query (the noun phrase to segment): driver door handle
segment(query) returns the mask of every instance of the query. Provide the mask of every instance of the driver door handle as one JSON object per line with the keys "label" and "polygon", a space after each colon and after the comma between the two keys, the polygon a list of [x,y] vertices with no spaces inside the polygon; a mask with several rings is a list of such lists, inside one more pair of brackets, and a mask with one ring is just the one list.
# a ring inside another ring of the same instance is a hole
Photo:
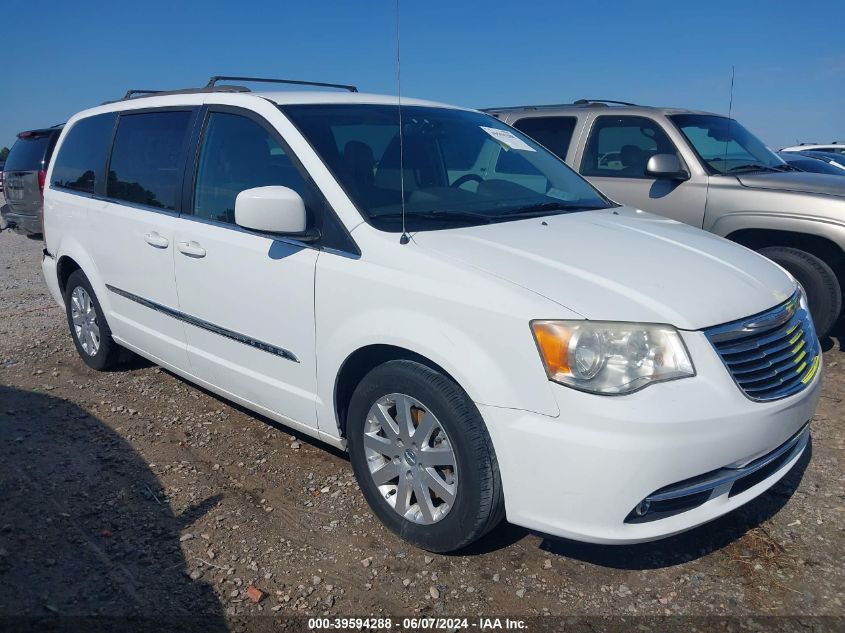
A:
{"label": "driver door handle", "polygon": [[169,244],[169,240],[158,233],[154,231],[145,235],[144,238],[147,243],[152,246],[160,249],[167,248]]}
{"label": "driver door handle", "polygon": [[190,257],[197,258],[205,257],[206,251],[200,244],[195,241],[179,241],[177,244],[177,249],[183,254]]}

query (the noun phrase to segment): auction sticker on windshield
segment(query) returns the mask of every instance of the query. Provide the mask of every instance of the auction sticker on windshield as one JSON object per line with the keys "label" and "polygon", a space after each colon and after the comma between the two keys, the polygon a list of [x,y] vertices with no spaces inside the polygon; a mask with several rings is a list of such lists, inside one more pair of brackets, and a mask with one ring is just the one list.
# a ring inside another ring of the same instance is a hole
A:
{"label": "auction sticker on windshield", "polygon": [[510,148],[518,150],[535,152],[536,150],[532,148],[526,143],[509,131],[490,127],[480,126],[487,133],[496,140]]}

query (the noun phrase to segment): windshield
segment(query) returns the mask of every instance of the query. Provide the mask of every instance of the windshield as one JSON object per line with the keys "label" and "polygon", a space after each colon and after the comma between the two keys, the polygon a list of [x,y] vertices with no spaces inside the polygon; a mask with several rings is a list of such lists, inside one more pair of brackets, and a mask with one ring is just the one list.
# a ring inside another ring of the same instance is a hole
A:
{"label": "windshield", "polygon": [[786,164],[760,140],[733,119],[712,115],[691,115],[673,115],[669,117],[681,131],[703,161],[710,172],[714,174],[733,174],[752,171],[782,171]]}
{"label": "windshield", "polygon": [[440,229],[448,226],[489,223],[533,216],[609,207],[614,205],[555,156],[527,137],[490,116],[475,112],[436,107],[402,106],[403,135],[400,143],[398,107],[392,105],[346,104],[286,105],[283,110],[319,154],[369,223],[384,231],[401,232],[402,189],[408,230]]}

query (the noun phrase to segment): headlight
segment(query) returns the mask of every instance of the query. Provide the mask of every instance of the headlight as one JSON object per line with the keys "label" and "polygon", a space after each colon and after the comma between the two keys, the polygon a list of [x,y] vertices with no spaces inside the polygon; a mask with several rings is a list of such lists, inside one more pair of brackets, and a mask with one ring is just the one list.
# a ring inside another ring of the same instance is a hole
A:
{"label": "headlight", "polygon": [[675,328],[665,325],[579,321],[557,321],[543,320],[531,322],[532,331],[549,379],[577,389],[602,394],[626,394],[640,389],[652,383],[694,376],[695,369],[679,333]]}

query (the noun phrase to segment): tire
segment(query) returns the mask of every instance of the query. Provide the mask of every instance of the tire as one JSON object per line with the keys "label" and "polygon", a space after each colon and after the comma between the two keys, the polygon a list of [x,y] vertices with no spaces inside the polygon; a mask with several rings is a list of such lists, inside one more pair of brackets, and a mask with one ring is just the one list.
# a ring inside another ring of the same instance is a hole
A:
{"label": "tire", "polygon": [[775,246],[760,249],[759,252],[780,265],[791,273],[805,289],[818,336],[821,340],[827,336],[838,319],[842,308],[842,289],[835,273],[826,262],[814,255],[797,248]]}
{"label": "tire", "polygon": [[[79,355],[88,366],[99,371],[109,370],[119,364],[122,349],[112,338],[110,329],[98,300],[88,279],[81,270],[76,270],[69,276],[65,290],[65,300],[66,314],[71,335]],[[90,337],[77,332],[78,323],[82,327],[91,323],[95,328],[87,328],[91,331],[98,331],[99,335]],[[87,295],[88,301],[83,300]],[[78,319],[81,312],[82,319]],[[77,324],[73,321],[77,317]]]}
{"label": "tire", "polygon": [[[414,361],[397,360],[384,363],[368,373],[356,387],[350,402],[346,433],[352,466],[361,489],[373,512],[391,531],[420,548],[439,553],[457,551],[476,541],[496,526],[504,517],[504,500],[495,452],[481,416],[471,399],[453,380],[433,369]],[[390,446],[389,434],[371,421],[377,418],[374,407],[381,405],[393,422],[400,418],[398,401],[410,402],[409,413],[415,435],[406,435],[412,445],[403,450],[398,425],[393,430],[396,441]],[[415,490],[423,490],[429,501],[427,513]],[[375,476],[388,476],[395,470],[399,475],[380,485]],[[407,513],[401,515],[403,490],[408,496]],[[448,485],[428,487],[435,480]],[[446,502],[450,490],[455,493],[450,502]],[[442,466],[453,459],[455,467]],[[374,476],[371,470],[385,468]],[[374,443],[379,443],[379,452],[372,448]],[[422,443],[427,428],[430,433]],[[405,486],[400,485],[404,474]]]}

